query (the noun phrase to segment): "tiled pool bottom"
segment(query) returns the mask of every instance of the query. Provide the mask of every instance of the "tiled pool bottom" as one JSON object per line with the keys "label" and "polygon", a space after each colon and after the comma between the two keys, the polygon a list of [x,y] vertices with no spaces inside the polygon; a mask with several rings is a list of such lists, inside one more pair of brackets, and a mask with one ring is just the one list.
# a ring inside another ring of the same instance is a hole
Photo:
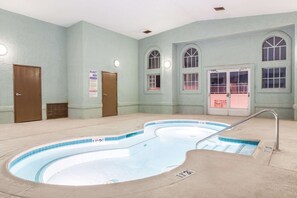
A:
{"label": "tiled pool bottom", "polygon": [[[61,143],[57,144],[65,147],[62,151],[60,147],[45,151],[52,155],[47,156],[47,162],[43,164],[33,163],[29,162],[38,162],[42,157],[42,149],[39,149],[40,153],[28,157],[21,163],[15,164],[14,170],[17,176],[30,180],[49,184],[70,185],[87,185],[104,184],[134,180],[157,175],[170,170],[178,166],[184,162],[187,151],[195,149],[196,142],[205,137],[227,126],[227,125],[215,123],[213,125],[202,122],[197,123],[181,122],[175,123],[171,121],[168,124],[159,123],[157,128],[149,128],[155,125],[150,125],[145,128],[145,133],[140,132],[127,134],[117,137],[93,138],[91,141],[101,148],[101,150],[89,150],[90,143],[78,144],[66,147]],[[215,137],[200,144],[197,148],[249,155],[253,153],[258,143],[237,140],[225,139]],[[22,168],[27,166],[31,168],[25,171]],[[126,143],[131,141],[131,145]]]}

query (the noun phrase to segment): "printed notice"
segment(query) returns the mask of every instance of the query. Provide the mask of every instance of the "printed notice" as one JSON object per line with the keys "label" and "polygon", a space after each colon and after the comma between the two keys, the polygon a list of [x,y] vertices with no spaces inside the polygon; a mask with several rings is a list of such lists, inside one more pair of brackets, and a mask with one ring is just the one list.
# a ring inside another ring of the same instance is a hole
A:
{"label": "printed notice", "polygon": [[93,70],[90,70],[89,75],[89,97],[98,97],[98,75],[97,71]]}

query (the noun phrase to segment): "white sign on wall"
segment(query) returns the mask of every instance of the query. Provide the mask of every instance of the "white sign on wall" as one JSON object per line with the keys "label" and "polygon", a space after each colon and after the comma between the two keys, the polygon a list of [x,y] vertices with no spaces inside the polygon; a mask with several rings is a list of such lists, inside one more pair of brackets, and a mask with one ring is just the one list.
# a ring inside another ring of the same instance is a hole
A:
{"label": "white sign on wall", "polygon": [[98,97],[98,72],[95,70],[90,70],[89,73],[89,97]]}

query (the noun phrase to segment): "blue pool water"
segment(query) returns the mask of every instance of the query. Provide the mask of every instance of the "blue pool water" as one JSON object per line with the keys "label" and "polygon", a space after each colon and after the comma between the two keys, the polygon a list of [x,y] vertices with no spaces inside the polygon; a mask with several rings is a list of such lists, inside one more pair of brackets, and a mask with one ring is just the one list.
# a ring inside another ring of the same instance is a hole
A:
{"label": "blue pool water", "polygon": [[259,142],[226,138],[215,136],[202,142],[196,147],[196,143],[200,140],[228,126],[222,123],[190,120],[165,120],[146,123],[143,130],[137,131],[123,135],[118,136],[100,137],[93,137],[54,143],[29,150],[17,156],[9,163],[8,168],[12,174],[23,179],[41,183],[64,185],[89,185],[104,184],[128,181],[145,178],[163,173],[169,171],[182,164],[185,160],[187,151],[198,149],[202,149],[246,155],[252,155]]}

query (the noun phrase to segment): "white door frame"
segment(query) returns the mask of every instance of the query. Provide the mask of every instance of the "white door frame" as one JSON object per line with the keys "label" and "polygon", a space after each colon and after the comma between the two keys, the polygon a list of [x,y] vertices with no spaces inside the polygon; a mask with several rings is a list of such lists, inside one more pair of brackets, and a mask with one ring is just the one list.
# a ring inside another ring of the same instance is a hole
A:
{"label": "white door frame", "polygon": [[[208,114],[215,115],[220,115],[241,116],[247,116],[251,114],[251,69],[246,67],[231,67],[233,68],[217,69],[212,69],[207,71],[207,106]],[[235,71],[248,71],[248,108],[246,109],[234,108],[230,108],[230,72],[234,72]],[[226,99],[227,101],[226,108],[211,108],[210,105],[211,105],[210,100],[210,74],[216,72],[226,72]]]}

